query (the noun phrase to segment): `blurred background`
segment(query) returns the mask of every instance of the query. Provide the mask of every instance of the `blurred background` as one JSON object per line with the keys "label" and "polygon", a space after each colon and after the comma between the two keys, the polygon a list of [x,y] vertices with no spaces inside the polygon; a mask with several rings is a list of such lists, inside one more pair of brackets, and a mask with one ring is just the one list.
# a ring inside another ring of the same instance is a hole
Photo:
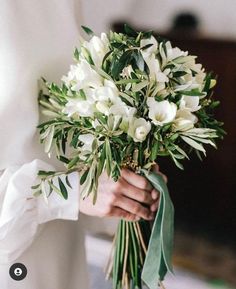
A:
{"label": "blurred background", "polygon": [[[185,162],[185,171],[180,171],[169,160],[159,159],[162,171],[166,173],[169,179],[169,186],[176,211],[175,219],[176,228],[174,262],[176,269],[176,275],[168,278],[166,284],[169,289],[179,289],[236,288],[236,167],[236,88],[236,0],[197,1],[189,0],[118,0],[114,1],[108,0],[97,1],[93,0],[82,0],[82,6],[83,24],[91,28],[96,33],[106,32],[110,29],[122,32],[123,24],[127,23],[137,30],[154,30],[156,34],[172,40],[173,44],[198,56],[198,61],[209,71],[213,71],[218,79],[218,84],[215,90],[215,98],[221,101],[221,105],[216,114],[217,118],[225,123],[224,127],[227,132],[225,139],[218,142],[219,150],[208,148],[207,158],[201,163],[193,154],[191,161]],[[92,274],[92,288],[112,288],[109,283],[104,283],[102,270],[109,252],[111,241],[111,234],[95,235],[97,236],[88,236],[87,242],[89,263]],[[113,227],[107,231],[112,232]]]}

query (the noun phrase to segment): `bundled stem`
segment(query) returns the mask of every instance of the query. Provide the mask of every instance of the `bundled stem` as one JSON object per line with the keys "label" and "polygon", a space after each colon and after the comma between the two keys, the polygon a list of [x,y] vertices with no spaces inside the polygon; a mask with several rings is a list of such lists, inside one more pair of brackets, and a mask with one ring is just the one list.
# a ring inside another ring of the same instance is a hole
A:
{"label": "bundled stem", "polygon": [[117,232],[114,239],[112,248],[112,252],[107,268],[107,278],[112,276],[113,282],[113,289],[142,289],[142,284],[141,275],[144,262],[147,250],[148,243],[150,236],[151,231],[149,222],[143,220],[138,222],[132,222],[121,220],[118,225]]}

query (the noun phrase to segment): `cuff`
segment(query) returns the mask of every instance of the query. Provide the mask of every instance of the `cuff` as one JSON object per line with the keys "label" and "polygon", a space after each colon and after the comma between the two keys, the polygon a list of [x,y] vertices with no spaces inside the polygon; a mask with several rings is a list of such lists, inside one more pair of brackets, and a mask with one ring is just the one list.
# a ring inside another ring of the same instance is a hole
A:
{"label": "cuff", "polygon": [[[37,204],[38,212],[38,222],[39,224],[47,222],[56,219],[74,220],[78,220],[79,212],[79,172],[74,172],[70,174],[69,173],[68,178],[72,188],[68,188],[68,199],[66,200],[55,192],[53,192],[48,199],[48,203],[47,204],[42,195],[38,199],[38,206]],[[62,181],[66,180],[64,175],[61,176]]]}

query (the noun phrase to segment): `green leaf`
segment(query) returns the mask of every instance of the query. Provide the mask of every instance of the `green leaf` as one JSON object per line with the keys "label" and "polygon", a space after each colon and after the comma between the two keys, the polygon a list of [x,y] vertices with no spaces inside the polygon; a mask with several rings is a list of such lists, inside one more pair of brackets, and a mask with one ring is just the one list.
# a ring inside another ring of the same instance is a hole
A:
{"label": "green leaf", "polygon": [[38,172],[38,176],[42,177],[45,176],[52,176],[57,172],[53,171],[47,171],[39,170]]}
{"label": "green leaf", "polygon": [[65,178],[67,186],[71,188],[72,190],[72,187],[69,181],[69,179],[67,175],[66,178]]}
{"label": "green leaf", "polygon": [[116,79],[122,71],[127,65],[127,64],[130,60],[130,58],[132,54],[132,50],[128,50],[124,52],[119,59],[117,59],[113,60],[112,64],[111,73],[113,78]]}
{"label": "green leaf", "polygon": [[181,136],[182,139],[188,144],[195,149],[201,151],[205,154],[206,152],[203,146],[192,139],[184,136]]}
{"label": "green leaf", "polygon": [[102,68],[104,68],[105,61],[107,60],[111,53],[113,53],[113,52],[111,49],[110,51],[106,53],[103,59],[102,64]]}
{"label": "green leaf", "polygon": [[151,150],[151,154],[150,157],[151,161],[155,161],[156,160],[159,146],[158,141],[155,141],[152,146]]}
{"label": "green leaf", "polygon": [[139,49],[144,50],[145,50],[151,47],[152,46],[154,45],[152,44],[148,44],[144,46],[143,46]]}
{"label": "green leaf", "polygon": [[177,71],[173,73],[173,77],[179,77],[183,76],[187,74],[187,72],[183,71]]}
{"label": "green leaf", "polygon": [[133,83],[137,83],[141,81],[138,79],[122,79],[118,81],[116,81],[117,86],[118,85],[123,84]]}
{"label": "green leaf", "polygon": [[104,166],[106,158],[106,154],[105,145],[102,146],[102,147],[100,156],[98,164],[97,173],[99,177],[103,171]]}
{"label": "green leaf", "polygon": [[45,140],[45,152],[48,153],[49,153],[51,148],[54,135],[55,128],[56,127],[52,126],[51,125],[50,130],[48,134],[46,139]]}
{"label": "green leaf", "polygon": [[112,159],[111,149],[109,141],[109,139],[106,139],[105,143],[106,159],[106,165],[107,175],[109,176],[111,175]]}
{"label": "green leaf", "polygon": [[186,158],[189,160],[189,158],[187,154],[186,154],[184,150],[182,150],[179,146],[175,145],[175,149],[180,153]]}
{"label": "green leaf", "polygon": [[153,30],[148,31],[142,32],[143,36],[143,38],[147,38],[148,40],[153,34]]}
{"label": "green leaf", "polygon": [[203,91],[204,91],[208,92],[210,88],[211,81],[212,77],[211,73],[208,73],[205,78],[205,83]]}
{"label": "green leaf", "polygon": [[67,200],[68,198],[68,192],[65,186],[60,177],[58,177],[58,180],[61,193],[63,197],[63,198]]}
{"label": "green leaf", "polygon": [[189,136],[190,138],[202,143],[209,144],[214,147],[216,148],[216,146],[214,142],[208,139],[202,138],[195,136]]}
{"label": "green leaf", "polygon": [[37,192],[36,190],[33,194],[34,197],[38,197],[42,194],[42,190],[38,190]]}
{"label": "green leaf", "polygon": [[145,62],[141,53],[142,52],[136,51],[135,50],[132,54],[133,58],[135,59],[135,63],[136,63],[138,69],[142,72],[144,71],[145,66]]}
{"label": "green leaf", "polygon": [[81,27],[84,31],[84,32],[90,36],[94,35],[94,32],[89,28],[85,26],[81,25]]}
{"label": "green leaf", "polygon": [[30,186],[32,187],[30,188],[34,190],[40,187],[40,184],[38,184],[34,186]]}
{"label": "green leaf", "polygon": [[80,53],[78,49],[79,48],[75,48],[74,53],[74,57],[76,61],[79,61]]}
{"label": "green leaf", "polygon": [[181,91],[179,92],[183,95],[190,96],[202,96],[205,94],[201,92],[197,89],[194,89],[190,91]]}
{"label": "green leaf", "polygon": [[89,171],[89,169],[87,169],[82,175],[80,179],[80,185],[83,185],[87,178]]}
{"label": "green leaf", "polygon": [[126,93],[120,91],[119,94],[122,98],[129,102],[129,105],[130,103],[133,107],[134,105],[134,101],[132,97]]}
{"label": "green leaf", "polygon": [[78,157],[80,156],[77,156],[75,157],[70,161],[68,165],[68,169],[70,169],[74,167],[78,162],[80,158]]}
{"label": "green leaf", "polygon": [[81,51],[83,55],[89,64],[94,65],[94,63],[89,51],[85,48],[86,47],[81,46]]}
{"label": "green leaf", "polygon": [[130,36],[136,37],[138,34],[136,31],[127,24],[124,24],[124,30],[127,35]]}
{"label": "green leaf", "polygon": [[146,87],[149,83],[149,81],[147,80],[145,80],[137,84],[133,85],[133,87],[132,91],[135,92],[141,91],[142,89]]}
{"label": "green leaf", "polygon": [[73,148],[76,148],[77,147],[78,139],[81,133],[80,132],[80,131],[76,133],[72,138],[72,140],[70,144]]}

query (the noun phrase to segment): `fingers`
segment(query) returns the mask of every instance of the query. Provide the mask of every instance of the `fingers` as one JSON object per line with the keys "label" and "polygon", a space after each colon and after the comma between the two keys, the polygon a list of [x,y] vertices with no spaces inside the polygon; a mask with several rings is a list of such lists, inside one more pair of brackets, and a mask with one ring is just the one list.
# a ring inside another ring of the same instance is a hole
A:
{"label": "fingers", "polygon": [[117,198],[115,206],[116,206],[120,208],[146,220],[151,220],[154,218],[154,214],[148,209],[150,208],[146,208],[139,203],[126,197],[122,196],[118,197],[120,198]]}
{"label": "fingers", "polygon": [[140,217],[131,213],[128,212],[120,208],[116,207],[114,207],[111,212],[111,214],[112,216],[124,219],[127,221],[139,221],[140,219]]}
{"label": "fingers", "polygon": [[151,192],[152,199],[155,200],[159,199],[160,195],[160,194],[157,190],[153,189]]}
{"label": "fingers", "polygon": [[149,191],[142,190],[128,183],[125,179],[121,179],[120,181],[122,185],[121,188],[121,193],[126,196],[130,198],[139,202],[144,203],[149,205],[153,203],[155,199],[155,193],[153,194],[154,198],[153,200],[152,196]]}
{"label": "fingers", "polygon": [[122,177],[130,184],[140,189],[148,191],[151,191],[152,187],[152,186],[145,177],[143,177],[135,173],[130,170],[126,169],[122,169],[121,172],[121,177]]}
{"label": "fingers", "polygon": [[159,206],[159,199],[154,203],[152,204],[150,208],[151,212],[156,212]]}

